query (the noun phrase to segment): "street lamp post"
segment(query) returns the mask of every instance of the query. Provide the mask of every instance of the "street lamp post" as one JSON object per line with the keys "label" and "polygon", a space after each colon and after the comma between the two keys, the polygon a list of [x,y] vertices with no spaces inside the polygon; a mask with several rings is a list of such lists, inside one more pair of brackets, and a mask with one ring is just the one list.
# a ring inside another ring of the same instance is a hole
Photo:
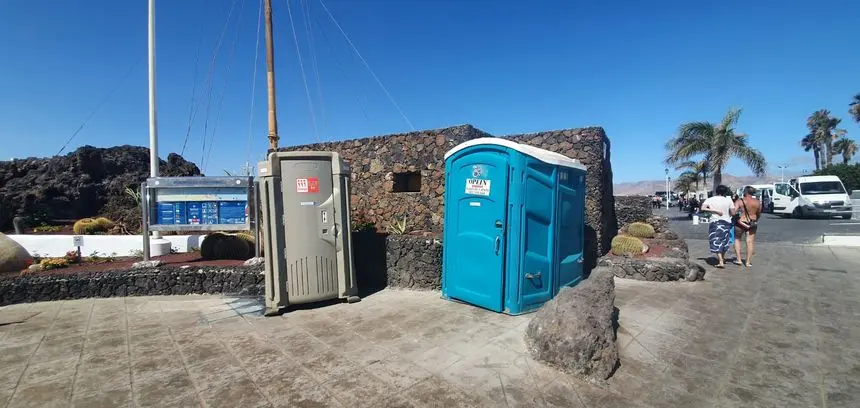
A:
{"label": "street lamp post", "polygon": [[669,209],[669,202],[670,198],[669,187],[669,169],[665,167],[664,171],[666,176],[666,187],[665,191],[666,197],[666,206],[667,212]]}
{"label": "street lamp post", "polygon": [[779,165],[777,166],[781,171],[781,182],[784,182],[784,170],[789,166],[787,165]]}

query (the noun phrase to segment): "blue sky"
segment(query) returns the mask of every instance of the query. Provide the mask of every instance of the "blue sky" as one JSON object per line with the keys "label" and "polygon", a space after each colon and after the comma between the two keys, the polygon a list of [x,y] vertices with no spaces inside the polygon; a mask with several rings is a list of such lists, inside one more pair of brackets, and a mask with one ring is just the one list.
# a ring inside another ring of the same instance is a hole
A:
{"label": "blue sky", "polygon": [[[860,1],[660,1],[323,0],[416,130],[468,123],[496,135],[596,125],[604,127],[611,139],[615,182],[662,178],[663,144],[684,120],[718,120],[731,105],[745,108],[739,127],[774,165],[791,161],[796,172],[812,167],[811,154],[804,153],[797,142],[806,133],[805,119],[811,112],[825,107],[841,118],[849,136],[860,140],[860,127],[847,117],[850,96],[860,91],[860,34]],[[46,0],[40,2],[6,1],[0,8],[0,158],[53,155],[96,109],[66,151],[84,145],[148,144],[146,49],[146,1]],[[213,176],[260,159],[266,150],[265,62],[260,38],[255,94],[252,90],[259,0],[157,0],[157,70],[160,155],[181,151]],[[274,0],[277,85],[281,145],[405,132],[411,129],[329,18],[319,0],[289,0],[309,88],[306,92],[285,0]],[[726,171],[738,175],[749,174],[743,164],[732,162]],[[224,38],[212,66],[213,52],[226,23]],[[192,106],[198,106],[189,135],[187,131]],[[306,94],[312,97],[314,125]]]}

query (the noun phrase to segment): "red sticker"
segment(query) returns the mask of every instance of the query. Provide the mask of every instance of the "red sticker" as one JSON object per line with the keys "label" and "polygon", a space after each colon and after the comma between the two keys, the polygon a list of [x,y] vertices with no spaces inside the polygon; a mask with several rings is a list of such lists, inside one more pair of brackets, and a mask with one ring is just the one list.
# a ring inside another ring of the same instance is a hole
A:
{"label": "red sticker", "polygon": [[315,178],[309,178],[308,181],[308,192],[311,193],[318,193],[319,191],[319,182],[318,178],[313,177]]}

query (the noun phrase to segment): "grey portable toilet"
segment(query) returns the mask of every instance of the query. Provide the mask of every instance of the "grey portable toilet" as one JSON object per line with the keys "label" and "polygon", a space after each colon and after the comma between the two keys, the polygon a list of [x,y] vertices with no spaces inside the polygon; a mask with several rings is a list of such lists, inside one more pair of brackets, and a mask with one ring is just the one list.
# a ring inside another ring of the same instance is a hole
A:
{"label": "grey portable toilet", "polygon": [[276,314],[291,304],[307,303],[340,298],[353,302],[359,300],[352,256],[349,209],[349,167],[336,152],[300,151],[296,152],[271,152],[266,161],[260,163],[259,195],[262,212],[261,230],[265,259],[265,293],[266,315]]}

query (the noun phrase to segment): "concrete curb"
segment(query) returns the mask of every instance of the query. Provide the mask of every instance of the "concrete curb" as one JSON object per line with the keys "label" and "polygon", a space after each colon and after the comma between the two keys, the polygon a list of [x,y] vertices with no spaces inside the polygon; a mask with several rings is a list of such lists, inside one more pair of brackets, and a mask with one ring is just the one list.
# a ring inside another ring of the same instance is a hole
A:
{"label": "concrete curb", "polygon": [[856,234],[846,233],[827,233],[822,235],[821,240],[822,245],[835,246],[856,247],[860,247],[860,235]]}

